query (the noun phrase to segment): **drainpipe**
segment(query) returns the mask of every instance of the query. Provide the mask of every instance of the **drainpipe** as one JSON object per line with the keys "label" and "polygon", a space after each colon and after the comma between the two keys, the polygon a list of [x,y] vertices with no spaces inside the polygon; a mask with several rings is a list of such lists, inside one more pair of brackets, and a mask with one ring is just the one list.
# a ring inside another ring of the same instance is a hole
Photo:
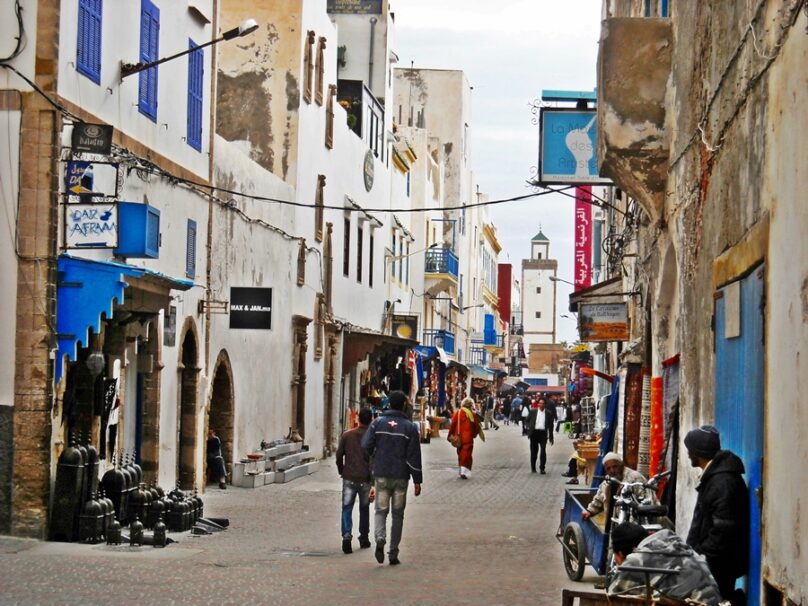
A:
{"label": "drainpipe", "polygon": [[[211,321],[210,301],[212,297],[211,282],[211,269],[213,253],[212,247],[214,214],[213,190],[210,190],[208,202],[208,217],[206,235],[205,297],[206,301],[204,316],[205,335],[204,352],[204,365],[206,377],[210,377]],[[214,145],[216,128],[217,94],[217,50],[211,50],[210,112],[209,129],[208,182],[213,184],[215,176],[215,154]],[[213,0],[212,11],[211,36],[216,37],[219,21],[219,0]]]}
{"label": "drainpipe", "polygon": [[373,79],[373,67],[374,63],[373,58],[374,52],[375,32],[375,28],[377,21],[378,21],[376,17],[370,17],[370,24],[371,26],[370,31],[369,54],[369,61],[368,65],[369,69],[368,80],[368,88],[372,93]]}

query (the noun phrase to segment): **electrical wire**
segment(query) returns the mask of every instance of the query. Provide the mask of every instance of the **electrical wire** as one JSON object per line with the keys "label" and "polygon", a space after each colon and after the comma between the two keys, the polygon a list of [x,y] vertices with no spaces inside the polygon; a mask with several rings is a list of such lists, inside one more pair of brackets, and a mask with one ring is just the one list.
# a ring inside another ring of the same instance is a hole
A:
{"label": "electrical wire", "polygon": [[6,57],[0,58],[0,64],[7,62],[12,60],[21,54],[25,47],[25,33],[22,15],[22,7],[19,0],[15,0],[14,11],[18,26],[18,35],[15,37],[16,41],[15,47],[11,54]]}

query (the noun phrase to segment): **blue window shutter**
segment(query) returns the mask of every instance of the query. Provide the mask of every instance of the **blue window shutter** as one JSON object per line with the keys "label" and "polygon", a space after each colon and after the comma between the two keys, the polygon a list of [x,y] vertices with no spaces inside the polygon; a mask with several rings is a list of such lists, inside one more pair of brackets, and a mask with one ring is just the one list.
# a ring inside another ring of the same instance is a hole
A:
{"label": "blue window shutter", "polygon": [[195,275],[196,249],[196,241],[197,225],[194,220],[188,219],[187,225],[186,244],[186,277],[193,279]]}
{"label": "blue window shutter", "polygon": [[102,0],[79,0],[77,43],[77,51],[76,70],[97,84],[100,84],[101,49]]}
{"label": "blue window shutter", "polygon": [[[201,151],[202,131],[203,82],[204,60],[204,51],[200,49],[189,54],[188,73],[187,123],[187,131],[186,140],[189,145],[198,151]],[[189,48],[193,49],[199,46],[189,39]]]}
{"label": "blue window shutter", "polygon": [[[139,61],[145,64],[159,59],[159,22],[160,18],[159,8],[149,0],[142,0],[141,8],[140,54]],[[158,66],[139,72],[139,111],[156,122],[157,114]]]}

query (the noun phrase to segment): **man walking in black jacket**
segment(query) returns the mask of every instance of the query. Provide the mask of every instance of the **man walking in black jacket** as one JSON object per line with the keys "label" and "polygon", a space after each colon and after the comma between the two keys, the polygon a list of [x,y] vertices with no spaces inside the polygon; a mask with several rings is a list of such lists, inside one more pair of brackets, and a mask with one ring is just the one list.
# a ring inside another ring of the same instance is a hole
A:
{"label": "man walking in black jacket", "polygon": [[742,592],[735,593],[735,580],[747,573],[749,552],[749,493],[742,476],[745,471],[743,463],[739,457],[730,451],[720,449],[720,434],[714,426],[706,425],[689,431],[684,440],[692,466],[701,468],[703,473],[697,489],[698,495],[687,543],[697,552],[705,556],[710,570],[718,585],[723,599],[732,601],[733,605],[745,603]]}
{"label": "man walking in black jacket", "polygon": [[540,473],[545,475],[546,455],[546,445],[549,439],[550,444],[553,445],[553,428],[554,416],[551,410],[547,408],[544,399],[540,398],[535,405],[530,410],[526,423],[526,427],[530,443],[530,454],[531,472],[535,474],[537,457],[538,455],[539,461]]}
{"label": "man walking in black jacket", "polygon": [[384,549],[386,542],[386,523],[388,514],[392,509],[392,519],[390,543],[388,552],[390,565],[400,564],[398,556],[403,524],[406,495],[410,477],[414,484],[414,496],[420,496],[422,480],[420,438],[416,425],[407,419],[403,411],[407,397],[400,390],[389,393],[389,410],[371,424],[362,439],[362,447],[369,456],[373,457],[373,475],[376,482],[370,493],[371,500],[375,499],[374,533],[376,542],[375,557],[379,563],[384,563]]}

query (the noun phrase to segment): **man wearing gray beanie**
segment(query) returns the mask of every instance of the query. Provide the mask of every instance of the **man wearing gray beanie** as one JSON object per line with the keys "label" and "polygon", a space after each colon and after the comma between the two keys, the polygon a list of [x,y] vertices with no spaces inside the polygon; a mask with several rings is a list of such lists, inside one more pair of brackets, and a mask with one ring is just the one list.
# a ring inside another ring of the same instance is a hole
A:
{"label": "man wearing gray beanie", "polygon": [[736,579],[746,574],[748,566],[749,542],[749,492],[741,475],[746,471],[740,458],[729,450],[721,450],[719,430],[710,425],[704,425],[688,432],[684,440],[692,466],[701,468],[703,472],[697,489],[698,493],[697,500],[687,542],[696,552],[705,556],[711,572],[717,583],[723,598],[732,601],[733,605],[744,603],[742,592],[737,596],[734,588]]}

